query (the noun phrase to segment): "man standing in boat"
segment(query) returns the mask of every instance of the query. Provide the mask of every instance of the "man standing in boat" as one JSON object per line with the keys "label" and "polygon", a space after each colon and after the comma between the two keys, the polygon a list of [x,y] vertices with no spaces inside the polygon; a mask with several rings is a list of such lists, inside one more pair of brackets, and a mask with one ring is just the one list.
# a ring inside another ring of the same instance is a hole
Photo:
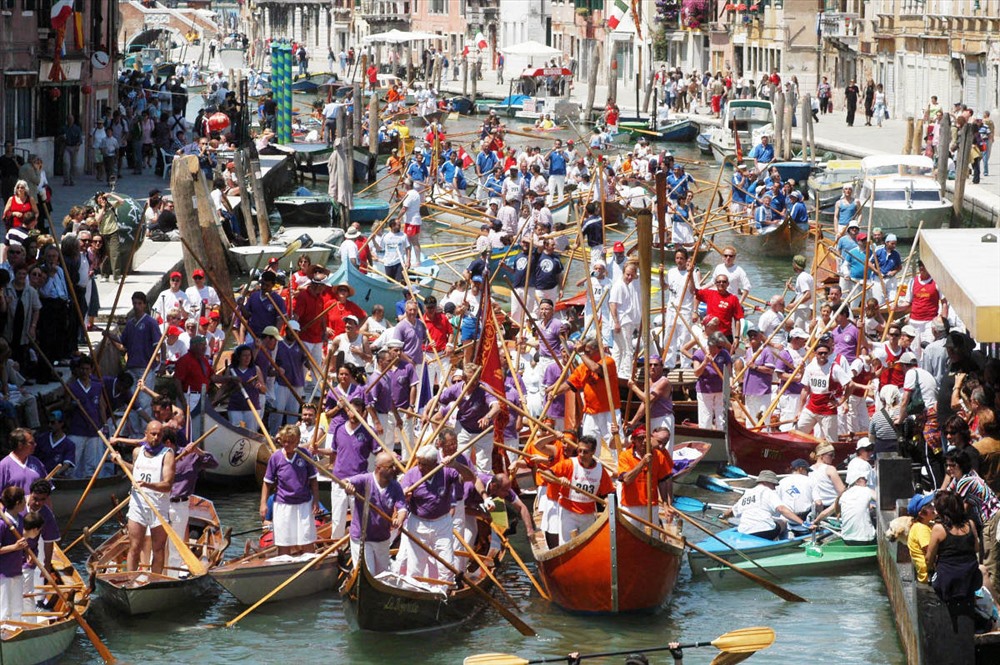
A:
{"label": "man standing in boat", "polygon": [[851,384],[851,378],[841,365],[830,359],[832,347],[830,342],[821,340],[815,348],[815,358],[806,366],[802,381],[805,398],[798,415],[796,429],[807,434],[814,434],[826,441],[837,441],[839,432],[837,416],[837,407],[845,388]]}
{"label": "man standing in boat", "polygon": [[[350,546],[352,563],[355,567],[359,566],[361,549],[363,542],[365,565],[373,576],[390,569],[390,546],[394,533],[398,531],[407,517],[406,503],[402,487],[396,479],[397,468],[391,455],[384,451],[375,457],[375,467],[372,472],[354,475],[344,479],[346,484],[344,491],[354,498],[350,531]],[[367,501],[393,518],[390,522],[369,507]]]}
{"label": "man standing in boat", "polygon": [[[596,502],[580,490],[603,497],[615,491],[611,477],[597,459],[598,440],[594,437],[584,434],[577,443],[577,455],[554,464],[548,470],[562,485],[559,500],[559,545],[564,544],[584,531],[596,521]],[[539,443],[537,447],[541,453],[554,457],[556,452],[551,446]]]}
{"label": "man standing in boat", "polygon": [[[116,348],[119,352],[125,354],[125,367],[127,372],[132,375],[136,382],[142,380],[146,368],[160,339],[162,333],[155,319],[148,314],[148,303],[146,293],[137,290],[132,295],[133,316],[129,318],[119,339],[105,329],[105,336]],[[137,398],[137,409],[148,414],[152,397],[144,393]],[[138,422],[138,414],[132,413],[129,419]],[[138,432],[140,428],[136,427],[133,431]],[[152,369],[156,370],[155,363]]]}
{"label": "man standing in boat", "polygon": [[[570,391],[582,393],[584,411],[582,427],[582,433],[595,441],[595,455],[601,455],[600,444],[610,445],[613,439],[617,440],[619,429],[617,419],[617,412],[620,408],[620,394],[617,388],[616,381],[618,374],[614,359],[609,356],[603,356],[599,341],[593,337],[589,337],[577,344],[573,351],[581,360],[581,364],[561,383],[549,389],[550,395],[558,395]],[[613,448],[611,453],[613,457],[617,455],[617,449]]]}
{"label": "man standing in boat", "polygon": [[647,469],[651,469],[651,473],[655,487],[652,493],[653,516],[652,522],[659,523],[658,508],[660,501],[668,501],[671,496],[671,476],[673,472],[673,464],[669,452],[654,447],[647,454],[646,429],[640,424],[631,434],[630,445],[619,455],[618,466],[618,477],[620,484],[620,496],[625,518],[641,529],[646,528],[634,518],[635,515],[649,521],[648,509],[650,496],[648,486]]}

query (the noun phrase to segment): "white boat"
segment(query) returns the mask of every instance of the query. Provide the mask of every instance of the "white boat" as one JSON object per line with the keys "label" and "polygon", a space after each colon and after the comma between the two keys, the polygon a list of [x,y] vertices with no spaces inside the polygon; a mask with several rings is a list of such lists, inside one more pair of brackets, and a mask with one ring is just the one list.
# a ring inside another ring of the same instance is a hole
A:
{"label": "white boat", "polygon": [[217,468],[203,472],[206,480],[217,483],[232,484],[251,481],[254,476],[258,450],[264,443],[263,437],[259,434],[242,427],[232,425],[226,416],[218,412],[210,404],[204,406],[200,405],[191,415],[193,433],[191,438],[196,438],[215,425],[219,426],[201,443],[204,450],[214,456],[219,463]]}
{"label": "white boat", "polygon": [[736,142],[734,136],[734,129],[738,133],[743,155],[747,156],[763,135],[773,136],[774,108],[770,101],[754,99],[747,100],[732,100],[726,107],[720,127],[713,127],[708,133],[708,142],[715,160],[721,164],[728,156],[731,165],[736,152]]}
{"label": "white boat", "polygon": [[218,56],[222,71],[227,73],[231,70],[241,71],[246,65],[246,51],[242,47],[228,46],[222,46],[218,52]]}
{"label": "white boat", "polygon": [[814,201],[818,201],[820,208],[826,208],[833,207],[842,194],[843,186],[850,184],[857,190],[862,171],[861,160],[830,160],[826,164],[824,169],[809,176],[807,183],[808,188]]}
{"label": "white boat", "polygon": [[[4,621],[0,642],[0,663],[15,665],[31,665],[54,662],[70,647],[76,635],[78,624],[64,601],[53,596],[47,597],[39,596],[39,600],[49,602],[55,600],[50,612],[34,617],[23,617],[23,621]],[[91,596],[83,580],[57,544],[53,553],[53,566],[60,574],[63,597],[71,600],[82,617],[89,608]]]}
{"label": "white boat", "polygon": [[282,269],[288,270],[290,265],[294,271],[300,256],[305,255],[309,257],[312,264],[326,265],[332,251],[330,247],[318,246],[297,249],[293,252],[286,255],[287,246],[280,244],[270,244],[268,245],[251,245],[239,247],[231,246],[228,251],[235,259],[240,268],[248,272],[256,268],[262,270],[267,266],[270,259],[275,258],[281,258]]}
{"label": "white boat", "polygon": [[[126,497],[131,487],[131,482],[122,473],[107,477],[99,477],[90,489],[81,509],[81,513],[99,510],[103,512],[116,503]],[[51,481],[55,486],[50,498],[51,508],[62,525],[69,519],[91,479],[87,478],[76,479],[55,477]]]}
{"label": "white boat", "polygon": [[862,188],[858,198],[862,208],[874,193],[872,220],[873,226],[881,228],[885,234],[893,233],[901,240],[912,240],[921,221],[925,230],[941,228],[951,221],[952,213],[952,203],[942,195],[939,183],[932,175],[934,167],[931,158],[921,155],[878,155],[864,158],[862,162]]}

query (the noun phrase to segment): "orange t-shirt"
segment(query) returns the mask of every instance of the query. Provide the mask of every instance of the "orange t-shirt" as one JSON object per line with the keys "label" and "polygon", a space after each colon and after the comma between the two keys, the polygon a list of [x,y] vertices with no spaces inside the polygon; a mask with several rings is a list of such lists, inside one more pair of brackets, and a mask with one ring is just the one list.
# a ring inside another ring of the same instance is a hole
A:
{"label": "orange t-shirt", "polygon": [[[556,451],[555,459],[550,463],[537,463],[529,462],[530,467],[536,468],[535,475],[535,483],[538,488],[544,487],[548,498],[552,501],[557,501],[560,493],[560,486],[545,480],[540,471],[547,470],[552,464],[556,464],[565,459],[564,448],[562,440],[557,439],[552,442]],[[545,455],[535,445],[535,440],[530,440],[524,447],[523,452],[528,455]]]}
{"label": "orange t-shirt", "polygon": [[564,478],[571,482],[572,487],[560,485],[560,494],[559,503],[562,508],[578,514],[589,514],[596,511],[596,502],[576,490],[576,488],[584,489],[590,493],[600,496],[609,494],[615,490],[610,475],[597,461],[591,469],[586,469],[580,465],[577,458],[568,458],[557,463],[550,468],[550,472],[557,477]]}
{"label": "orange t-shirt", "polygon": [[[575,388],[583,392],[584,413],[593,415],[610,412],[612,408],[608,401],[608,392],[604,377],[599,375],[588,368],[586,364],[582,363],[570,374],[568,381]],[[601,359],[599,364],[603,365],[609,379],[614,408],[617,409],[621,406],[618,388],[617,371],[615,363],[612,357],[608,356]]]}
{"label": "orange t-shirt", "polygon": [[391,103],[399,101],[401,97],[398,91],[394,88],[390,88],[387,94],[387,102]]}
{"label": "orange t-shirt", "polygon": [[[632,482],[622,485],[621,503],[625,506],[647,506],[647,472],[641,471]],[[652,452],[652,474],[655,483],[658,483],[671,475],[673,470],[672,460],[662,451],[654,448]],[[618,468],[619,475],[623,475],[638,466],[643,456],[636,457],[633,446],[631,446],[619,453]],[[658,491],[654,488],[654,498]]]}

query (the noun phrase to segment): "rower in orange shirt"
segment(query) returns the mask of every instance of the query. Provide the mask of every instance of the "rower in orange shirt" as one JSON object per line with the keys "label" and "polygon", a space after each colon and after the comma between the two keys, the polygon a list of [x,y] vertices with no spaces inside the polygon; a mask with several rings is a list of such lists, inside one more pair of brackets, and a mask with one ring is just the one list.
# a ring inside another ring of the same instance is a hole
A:
{"label": "rower in orange shirt", "polygon": [[[558,522],[560,485],[547,481],[539,472],[565,459],[567,448],[571,453],[576,451],[576,436],[571,432],[565,432],[560,436],[553,434],[536,439],[529,440],[522,451],[528,457],[519,457],[510,470],[513,476],[521,468],[534,469],[537,492],[537,500],[535,508],[541,515],[539,526],[550,549],[559,545],[559,529]],[[551,425],[551,419],[547,424]]]}
{"label": "rower in orange shirt", "polygon": [[[594,436],[581,436],[577,444],[577,456],[565,459],[551,466],[548,472],[560,479],[561,485],[558,503],[559,545],[564,544],[584,531],[596,521],[597,503],[580,489],[603,498],[615,490],[611,477],[595,457],[597,442]],[[551,446],[538,446],[542,452],[553,453]]]}
{"label": "rower in orange shirt", "polygon": [[[549,390],[556,395],[571,390],[582,393],[584,412],[581,431],[585,435],[593,435],[598,442],[597,456],[601,456],[600,443],[609,444],[612,459],[617,460],[618,420],[619,416],[617,412],[621,406],[620,394],[617,388],[617,370],[613,358],[602,354],[600,343],[592,336],[577,343],[573,350],[579,357],[582,362],[563,383],[554,386]],[[609,390],[605,375],[610,379],[610,396],[613,402],[609,402]]]}
{"label": "rower in orange shirt", "polygon": [[647,468],[651,466],[653,479],[656,484],[656,488],[653,493],[653,523],[658,522],[658,506],[660,500],[666,501],[671,495],[671,478],[673,470],[672,459],[661,449],[653,447],[651,453],[646,453],[646,428],[641,425],[632,432],[630,445],[619,454],[618,463],[619,480],[621,485],[621,503],[624,515],[639,528],[645,528],[629,514],[649,520],[647,507],[649,503]]}
{"label": "rower in orange shirt", "polygon": [[403,161],[399,156],[399,152],[398,148],[392,148],[391,155],[388,159],[387,162],[388,173],[399,173],[403,167]]}

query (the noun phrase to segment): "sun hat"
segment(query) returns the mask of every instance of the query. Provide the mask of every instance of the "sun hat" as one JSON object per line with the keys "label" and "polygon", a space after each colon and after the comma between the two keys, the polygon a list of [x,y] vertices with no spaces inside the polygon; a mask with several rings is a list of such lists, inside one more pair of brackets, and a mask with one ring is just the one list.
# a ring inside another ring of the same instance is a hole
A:
{"label": "sun hat", "polygon": [[910,500],[907,507],[908,514],[912,517],[916,517],[923,508],[932,503],[935,497],[934,492],[929,494],[915,494]]}
{"label": "sun hat", "polygon": [[345,234],[345,239],[350,240],[356,239],[362,235],[359,230],[352,227],[347,230]]}
{"label": "sun hat", "polygon": [[768,483],[776,485],[780,482],[776,473],[770,470],[763,470],[757,477],[757,484]]}
{"label": "sun hat", "polygon": [[269,336],[276,339],[280,339],[280,333],[277,327],[273,326],[266,326],[262,331],[260,336],[265,337]]}
{"label": "sun hat", "polygon": [[827,442],[819,443],[815,450],[815,454],[817,458],[826,454],[835,452],[835,448],[831,443]]}

